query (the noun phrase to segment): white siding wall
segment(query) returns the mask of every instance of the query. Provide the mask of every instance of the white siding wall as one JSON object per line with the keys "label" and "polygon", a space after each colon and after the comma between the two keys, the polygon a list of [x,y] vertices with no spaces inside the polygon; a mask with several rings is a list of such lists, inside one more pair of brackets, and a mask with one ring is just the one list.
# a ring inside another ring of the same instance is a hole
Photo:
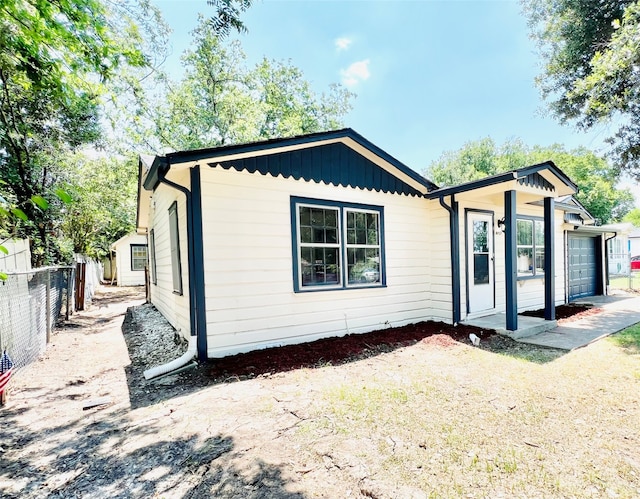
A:
{"label": "white siding wall", "polygon": [[144,270],[133,271],[131,265],[131,245],[147,245],[147,239],[145,235],[133,234],[119,240],[114,247],[116,251],[116,269],[117,275],[116,277],[118,286],[131,286],[144,285]]}
{"label": "white siding wall", "polygon": [[[419,198],[381,193],[233,171],[206,168],[202,170],[203,218],[208,347],[208,357],[217,357],[264,347],[309,341],[323,337],[365,332],[430,319],[433,313],[430,301],[430,276],[432,272],[429,253],[432,235],[427,201]],[[290,207],[290,196],[295,196],[384,206],[387,287],[293,293],[292,235]]]}
{"label": "white siding wall", "polygon": [[[558,305],[565,303],[565,257],[564,214],[562,211],[556,210],[554,218],[555,226],[555,303]],[[527,279],[518,281],[518,311],[534,310],[539,309],[544,307],[544,278],[540,279]],[[523,215],[543,217],[543,208],[529,205],[519,205],[517,211],[518,215]]]}
{"label": "white siding wall", "polygon": [[[154,229],[156,261],[157,285],[151,284],[151,303],[166,317],[169,322],[183,337],[187,338],[190,334],[188,263],[185,195],[177,190],[161,184],[152,195],[150,202],[150,209],[149,230]],[[173,292],[168,211],[172,203],[177,200],[183,294],[179,295]],[[189,185],[188,172],[183,172],[180,179],[173,176],[171,180],[181,180],[184,185]],[[150,246],[147,251],[152,251]]]}
{"label": "white siding wall", "polygon": [[450,232],[449,212],[440,205],[438,200],[429,200],[428,225],[429,252],[426,257],[431,268],[430,286],[431,294],[431,311],[434,320],[452,323],[452,292],[450,240]]}
{"label": "white siding wall", "polygon": [[[495,311],[505,311],[505,239],[504,234],[500,232],[496,233],[498,220],[504,217],[504,207],[487,200],[478,200],[470,201],[466,200],[459,203],[460,225],[461,305],[462,319],[466,317],[467,306],[466,279],[466,266],[465,209],[493,211],[494,215],[495,288]],[[555,299],[556,305],[565,303],[565,252],[564,245],[563,212],[555,210]],[[544,278],[518,280],[517,289],[518,311],[533,310],[544,307]],[[518,215],[543,217],[543,208],[522,203],[518,203],[516,211]]]}

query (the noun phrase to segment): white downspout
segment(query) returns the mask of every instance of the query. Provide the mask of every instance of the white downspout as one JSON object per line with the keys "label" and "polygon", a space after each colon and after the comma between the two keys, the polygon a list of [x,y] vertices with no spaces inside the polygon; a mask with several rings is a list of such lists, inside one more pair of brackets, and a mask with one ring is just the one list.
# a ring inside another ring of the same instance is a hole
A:
{"label": "white downspout", "polygon": [[183,355],[176,359],[165,364],[153,367],[145,371],[144,372],[144,378],[148,380],[169,373],[182,367],[191,361],[197,354],[197,336],[190,336],[189,339],[188,349]]}

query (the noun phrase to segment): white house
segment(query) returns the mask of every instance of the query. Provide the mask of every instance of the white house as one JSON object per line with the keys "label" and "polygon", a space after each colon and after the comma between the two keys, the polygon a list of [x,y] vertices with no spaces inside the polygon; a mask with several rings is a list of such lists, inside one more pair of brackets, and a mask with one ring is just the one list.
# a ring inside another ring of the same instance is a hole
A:
{"label": "white house", "polygon": [[430,320],[456,323],[481,316],[504,313],[506,330],[518,330],[518,312],[544,307],[547,321],[555,320],[555,306],[579,297],[605,293],[606,277],[604,263],[606,231],[588,225],[589,215],[570,197],[577,188],[552,161],[453,187],[439,188],[349,128],[263,142],[173,153],[140,162],[137,230],[148,233],[151,277],[151,302],[183,336],[195,338],[199,359],[218,357],[270,346],[289,344]]}
{"label": "white house", "polygon": [[607,267],[609,275],[628,275],[630,271],[631,241],[630,236],[634,228],[633,224],[629,223],[605,224],[601,227],[611,232],[611,236],[607,240]]}
{"label": "white house", "polygon": [[118,286],[136,286],[145,284],[145,268],[148,262],[147,249],[147,236],[143,234],[132,233],[122,237],[110,246],[116,255],[115,262],[115,269],[116,281]]}
{"label": "white house", "polygon": [[640,256],[640,228],[634,228],[628,233],[629,247],[629,252],[632,258],[636,256]]}

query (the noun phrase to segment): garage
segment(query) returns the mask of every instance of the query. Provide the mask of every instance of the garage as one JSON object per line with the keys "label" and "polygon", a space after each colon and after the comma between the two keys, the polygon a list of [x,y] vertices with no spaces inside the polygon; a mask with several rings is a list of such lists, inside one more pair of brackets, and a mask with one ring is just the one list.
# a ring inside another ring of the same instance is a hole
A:
{"label": "garage", "polygon": [[601,236],[569,234],[568,239],[568,299],[571,301],[580,298],[602,294],[601,261],[602,261],[600,247]]}

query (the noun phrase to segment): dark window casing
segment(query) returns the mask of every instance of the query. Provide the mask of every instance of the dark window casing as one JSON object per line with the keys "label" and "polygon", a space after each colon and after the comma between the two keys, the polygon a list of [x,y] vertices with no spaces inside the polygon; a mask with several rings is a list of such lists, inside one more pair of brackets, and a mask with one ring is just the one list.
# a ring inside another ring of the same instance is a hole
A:
{"label": "dark window casing", "polygon": [[151,280],[154,285],[157,285],[156,255],[155,240],[155,234],[154,229],[151,229],[149,236],[149,247],[150,245],[149,252],[150,264]]}
{"label": "dark window casing", "polygon": [[384,207],[378,206],[296,197],[291,197],[292,248],[293,262],[293,283],[295,292],[349,289],[368,287],[384,287],[386,283],[386,276],[384,242]]}
{"label": "dark window casing", "polygon": [[173,289],[174,293],[181,295],[183,294],[181,266],[180,250],[179,227],[178,222],[177,201],[174,201],[168,210],[169,214],[169,221],[170,243],[171,257],[172,271]]}
{"label": "dark window casing", "polygon": [[143,244],[130,244],[131,266],[131,271],[144,271],[147,264],[147,245]]}

